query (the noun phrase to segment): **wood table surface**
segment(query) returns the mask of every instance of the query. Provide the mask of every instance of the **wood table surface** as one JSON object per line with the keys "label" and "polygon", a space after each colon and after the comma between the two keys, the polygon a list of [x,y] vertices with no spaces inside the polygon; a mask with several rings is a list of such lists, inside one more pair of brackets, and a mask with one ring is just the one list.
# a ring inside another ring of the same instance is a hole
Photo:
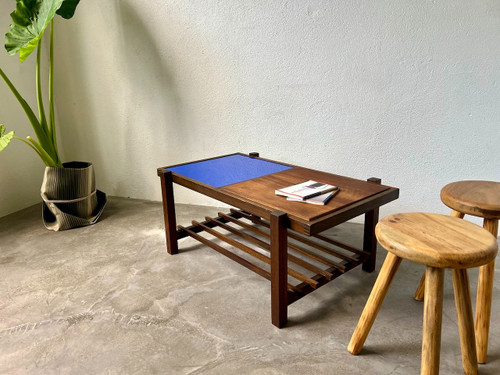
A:
{"label": "wood table surface", "polygon": [[[399,194],[399,189],[389,186],[311,169],[291,165],[291,169],[220,187],[215,187],[173,172],[172,177],[174,183],[181,185],[228,204],[242,209],[269,220],[272,212],[278,211],[286,213],[290,222],[290,228],[304,234],[311,235],[317,233],[370,211],[398,198]],[[287,201],[285,197],[276,195],[275,190],[303,182],[309,180],[313,180],[337,186],[341,189],[325,206],[297,202]]]}

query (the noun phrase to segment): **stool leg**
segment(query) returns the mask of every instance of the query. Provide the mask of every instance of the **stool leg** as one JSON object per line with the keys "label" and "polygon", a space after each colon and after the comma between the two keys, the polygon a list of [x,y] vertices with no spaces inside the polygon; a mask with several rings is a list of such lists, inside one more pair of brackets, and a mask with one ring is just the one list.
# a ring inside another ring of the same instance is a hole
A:
{"label": "stool leg", "polygon": [[453,269],[452,271],[455,300],[460,338],[462,356],[463,368],[466,375],[478,373],[478,369],[475,340],[473,322],[473,317],[470,292],[468,275],[466,269]]}
{"label": "stool leg", "polygon": [[421,374],[432,375],[439,373],[441,335],[443,295],[444,269],[427,266],[425,277],[425,291],[423,325],[422,347],[421,370]]}
{"label": "stool leg", "polygon": [[451,211],[450,216],[460,218],[462,219],[465,215],[464,213],[454,210],[452,210],[452,213]]}
{"label": "stool leg", "polygon": [[414,294],[414,299],[418,301],[423,301],[424,299],[425,281],[425,271],[424,274],[422,276],[418,286]]}
{"label": "stool leg", "polygon": [[[424,297],[425,273],[424,273],[416,290],[414,294],[414,299],[418,301],[423,301]],[[452,210],[450,216],[455,217],[462,218],[466,215],[465,214],[458,211]]]}
{"label": "stool leg", "polygon": [[348,346],[348,351],[352,354],[356,355],[360,352],[376,317],[393,279],[402,260],[403,259],[391,253],[388,253],[367,302],[360,318]]}
{"label": "stool leg", "polygon": [[[477,294],[476,307],[475,328],[477,352],[477,358],[479,363],[486,363],[488,343],[489,329],[491,310],[494,272],[494,260],[488,264],[481,266],[479,270],[478,287]],[[485,219],[484,222],[483,227],[493,234],[496,238],[498,234],[498,220],[494,219]]]}

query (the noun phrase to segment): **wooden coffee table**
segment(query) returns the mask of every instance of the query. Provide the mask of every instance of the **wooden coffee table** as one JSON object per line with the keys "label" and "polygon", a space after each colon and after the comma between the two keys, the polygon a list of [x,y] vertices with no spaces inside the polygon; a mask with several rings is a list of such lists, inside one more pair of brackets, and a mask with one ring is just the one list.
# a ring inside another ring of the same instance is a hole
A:
{"label": "wooden coffee table", "polygon": [[[346,272],[361,264],[364,271],[373,272],[375,265],[377,244],[374,232],[378,219],[379,207],[398,198],[399,189],[381,184],[381,179],[373,178],[364,181],[261,158],[256,152],[249,155],[238,153],[157,169],[161,181],[167,248],[168,254],[178,254],[178,239],[190,236],[271,281],[271,310],[272,324],[281,328],[287,323],[287,306]],[[194,220],[189,227],[176,226],[173,182],[237,208],[200,222]],[[275,195],[275,190],[307,180],[314,180],[340,186],[340,191],[324,206],[288,201],[283,197]],[[365,215],[363,245],[362,249],[326,237],[321,232],[363,214]]]}

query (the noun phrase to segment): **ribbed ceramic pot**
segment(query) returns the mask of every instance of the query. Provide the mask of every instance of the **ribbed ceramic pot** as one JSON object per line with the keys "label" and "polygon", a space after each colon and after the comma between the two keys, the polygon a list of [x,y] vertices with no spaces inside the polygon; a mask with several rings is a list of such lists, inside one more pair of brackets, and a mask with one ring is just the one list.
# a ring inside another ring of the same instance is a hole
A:
{"label": "ribbed ceramic pot", "polygon": [[57,231],[94,224],[102,213],[106,200],[106,195],[102,192],[96,189],[94,169],[92,163],[74,161],[63,164],[63,168],[46,167],[41,188],[41,194],[43,201],[43,206],[42,215],[44,223],[47,229]]}

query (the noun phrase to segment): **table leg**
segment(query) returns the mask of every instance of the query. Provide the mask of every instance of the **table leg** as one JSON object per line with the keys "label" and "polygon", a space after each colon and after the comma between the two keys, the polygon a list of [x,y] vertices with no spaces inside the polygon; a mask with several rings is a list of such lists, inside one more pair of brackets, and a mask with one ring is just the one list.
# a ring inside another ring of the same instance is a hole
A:
{"label": "table leg", "polygon": [[270,226],[271,264],[271,302],[272,324],[279,328],[283,327],[287,321],[287,308],[288,306],[287,293],[287,234],[288,218],[285,212],[276,211],[271,213],[270,222]]}
{"label": "table leg", "polygon": [[[365,216],[364,229],[363,246],[363,250],[370,253],[370,257],[363,263],[362,268],[365,272],[373,272],[375,269],[376,261],[377,241],[375,235],[375,227],[378,221],[379,217],[379,209],[378,207],[373,210],[366,213]],[[373,177],[366,180],[373,183],[381,184],[381,179]]]}
{"label": "table leg", "polygon": [[165,227],[167,251],[172,255],[178,253],[177,232],[176,227],[176,220],[173,190],[173,186],[172,171],[164,170],[157,174],[159,174],[161,181],[162,194],[163,208]]}
{"label": "table leg", "polygon": [[[477,354],[478,363],[486,363],[488,343],[489,329],[491,313],[494,273],[495,261],[493,261],[480,267],[479,272],[476,306],[475,327]],[[498,236],[498,220],[494,219],[485,219],[483,226],[486,229],[496,237]]]}

